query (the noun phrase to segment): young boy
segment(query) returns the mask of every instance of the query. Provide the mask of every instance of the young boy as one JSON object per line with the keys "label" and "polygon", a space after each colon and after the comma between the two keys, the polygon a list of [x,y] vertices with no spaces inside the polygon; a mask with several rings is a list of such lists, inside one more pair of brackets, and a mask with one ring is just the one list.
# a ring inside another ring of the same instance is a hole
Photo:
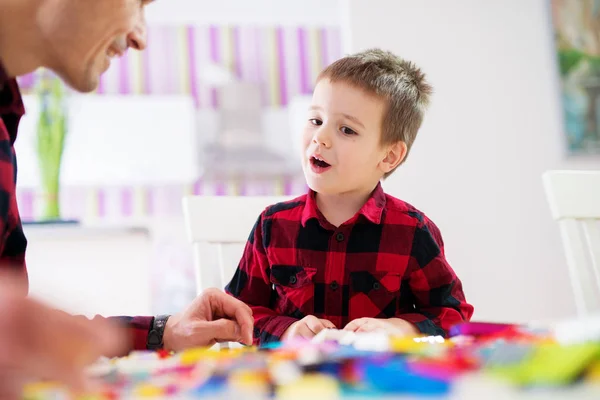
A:
{"label": "young boy", "polygon": [[411,63],[382,50],[370,50],[337,60],[322,72],[318,79],[303,136],[302,166],[310,192],[293,200],[268,207],[259,217],[251,233],[239,266],[226,291],[252,307],[255,322],[254,343],[258,345],[294,337],[311,338],[326,327],[364,332],[382,330],[397,335],[446,335],[450,326],[471,318],[474,308],[466,302],[461,282],[445,259],[442,238],[436,225],[421,212],[408,204],[383,192],[380,181],[391,174],[405,159],[417,135],[432,90],[421,71]]}

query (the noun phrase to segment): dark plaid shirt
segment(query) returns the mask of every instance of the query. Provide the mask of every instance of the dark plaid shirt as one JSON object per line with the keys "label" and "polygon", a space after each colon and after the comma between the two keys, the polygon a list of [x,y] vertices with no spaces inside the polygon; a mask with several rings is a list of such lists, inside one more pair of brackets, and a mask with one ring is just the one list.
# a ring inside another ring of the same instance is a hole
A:
{"label": "dark plaid shirt", "polygon": [[[16,199],[17,163],[14,148],[19,122],[25,112],[21,94],[16,80],[8,77],[3,66],[0,61],[0,268],[10,268],[22,276],[26,291],[28,286],[28,280],[25,256],[27,241],[23,232]],[[131,334],[131,349],[146,349],[147,336],[153,321],[153,317],[111,317],[129,326]]]}
{"label": "dark plaid shirt", "polygon": [[466,302],[461,283],[445,258],[442,238],[436,225],[422,213],[408,204],[384,193],[380,183],[361,210],[350,220],[337,228],[328,222],[317,208],[314,191],[290,201],[268,207],[259,217],[252,231],[236,273],[226,288],[228,292],[252,307],[255,321],[254,338],[256,345],[278,340],[291,324],[308,315],[330,320],[339,330],[352,320],[363,317],[380,318],[400,318],[415,324],[423,334],[445,335],[454,324],[470,319],[474,308]]}

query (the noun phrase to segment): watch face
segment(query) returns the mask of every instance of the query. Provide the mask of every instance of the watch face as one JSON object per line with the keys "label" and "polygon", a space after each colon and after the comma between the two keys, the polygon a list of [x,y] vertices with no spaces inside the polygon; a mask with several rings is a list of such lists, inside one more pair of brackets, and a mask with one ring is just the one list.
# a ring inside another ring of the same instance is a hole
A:
{"label": "watch face", "polygon": [[148,345],[160,345],[162,341],[161,335],[157,332],[153,330],[149,332],[147,341]]}
{"label": "watch face", "polygon": [[168,317],[170,316],[162,315],[155,318],[155,324],[156,328],[164,328],[168,319],[170,318]]}

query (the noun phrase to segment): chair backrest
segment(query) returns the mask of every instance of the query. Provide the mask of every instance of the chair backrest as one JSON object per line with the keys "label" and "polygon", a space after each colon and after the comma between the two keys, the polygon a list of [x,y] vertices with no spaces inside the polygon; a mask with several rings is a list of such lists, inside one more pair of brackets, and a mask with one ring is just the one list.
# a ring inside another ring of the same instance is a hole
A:
{"label": "chair backrest", "polygon": [[[205,288],[217,286],[222,290],[233,276],[244,246],[259,215],[269,205],[288,200],[294,197],[274,196],[208,196],[199,195],[183,197],[183,207],[187,236],[193,247],[197,292],[201,293]],[[216,260],[217,270],[213,269],[214,263],[206,262],[209,258],[208,249],[216,247],[217,256]]]}
{"label": "chair backrest", "polygon": [[548,171],[543,176],[543,182],[553,218],[558,221],[574,292],[578,312],[582,317],[600,311],[600,171]]}

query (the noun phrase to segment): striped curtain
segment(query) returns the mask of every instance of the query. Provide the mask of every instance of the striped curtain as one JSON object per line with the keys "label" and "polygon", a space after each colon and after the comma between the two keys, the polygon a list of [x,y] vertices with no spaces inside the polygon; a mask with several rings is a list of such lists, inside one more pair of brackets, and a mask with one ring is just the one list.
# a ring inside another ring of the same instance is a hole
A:
{"label": "striped curtain", "polygon": [[[124,57],[114,60],[110,68],[102,77],[97,94],[152,95],[188,94],[194,97],[197,108],[219,108],[215,88],[204,77],[202,72],[210,65],[217,65],[230,71],[237,79],[259,84],[262,91],[263,105],[271,107],[286,106],[292,97],[299,94],[310,94],[317,75],[326,66],[340,57],[342,48],[339,29],[335,27],[278,27],[214,26],[150,26],[148,30],[148,47],[144,52],[128,51]],[[34,74],[20,78],[20,82],[25,90],[31,88],[36,80]]]}

